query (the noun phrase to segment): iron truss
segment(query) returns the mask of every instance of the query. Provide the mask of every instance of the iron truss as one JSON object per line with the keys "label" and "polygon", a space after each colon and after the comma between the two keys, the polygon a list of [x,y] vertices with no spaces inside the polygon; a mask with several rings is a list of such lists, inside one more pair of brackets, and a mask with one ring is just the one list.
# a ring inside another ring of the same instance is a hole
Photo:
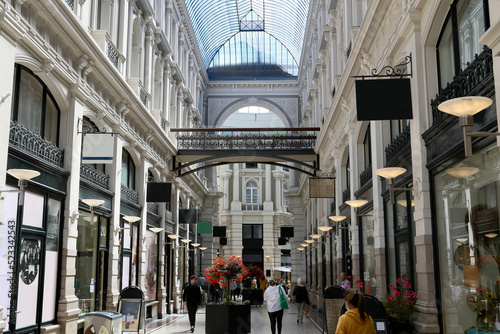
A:
{"label": "iron truss", "polygon": [[231,163],[261,163],[274,165],[296,170],[314,177],[319,169],[319,157],[314,150],[316,142],[316,133],[320,128],[263,128],[259,129],[243,128],[210,128],[188,129],[171,129],[172,132],[177,132],[177,154],[172,160],[172,170],[177,172],[180,177],[203,169]]}

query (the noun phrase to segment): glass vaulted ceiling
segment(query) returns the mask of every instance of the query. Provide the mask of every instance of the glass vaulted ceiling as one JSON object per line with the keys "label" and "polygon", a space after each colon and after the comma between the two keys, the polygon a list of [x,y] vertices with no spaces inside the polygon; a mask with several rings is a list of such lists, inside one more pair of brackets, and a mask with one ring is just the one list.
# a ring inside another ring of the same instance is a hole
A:
{"label": "glass vaulted ceiling", "polygon": [[308,9],[309,0],[186,0],[187,7],[208,74],[211,79],[271,79],[288,78],[296,76],[298,72],[298,62],[301,54]]}

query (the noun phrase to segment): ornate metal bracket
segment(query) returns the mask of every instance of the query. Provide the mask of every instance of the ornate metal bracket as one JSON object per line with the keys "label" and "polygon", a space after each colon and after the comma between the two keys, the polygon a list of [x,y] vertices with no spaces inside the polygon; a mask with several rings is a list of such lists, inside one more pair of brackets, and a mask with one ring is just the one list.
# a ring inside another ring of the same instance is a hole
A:
{"label": "ornate metal bracket", "polygon": [[84,134],[82,135],[91,134],[112,134],[110,135],[118,134],[117,132],[113,132],[101,131],[100,130],[98,127],[94,126],[95,127],[90,127],[84,124],[83,122],[83,118],[78,118],[78,129],[80,129],[80,125],[82,130],[83,131],[78,131],[78,134]]}
{"label": "ornate metal bracket", "polygon": [[[371,75],[351,76],[357,78],[366,79],[364,78],[385,77],[401,77],[399,78],[408,77],[412,77],[412,59],[411,54],[405,57],[406,62],[395,65],[394,67],[390,66],[386,66],[381,69],[378,73],[376,68],[371,70]],[[408,64],[410,69],[410,73],[405,73],[408,67]]]}

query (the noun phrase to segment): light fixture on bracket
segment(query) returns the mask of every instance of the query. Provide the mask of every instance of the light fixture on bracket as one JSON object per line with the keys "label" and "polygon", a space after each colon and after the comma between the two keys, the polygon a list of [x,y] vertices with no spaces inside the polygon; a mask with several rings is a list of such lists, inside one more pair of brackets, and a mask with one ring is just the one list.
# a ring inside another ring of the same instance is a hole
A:
{"label": "light fixture on bracket", "polygon": [[449,168],[445,170],[446,173],[457,178],[461,179],[469,177],[479,172],[479,168],[463,166],[464,167],[459,167]]}
{"label": "light fixture on bracket", "polygon": [[498,235],[498,233],[490,232],[491,233],[486,233],[485,236],[486,237],[491,239],[497,237]]}
{"label": "light fixture on bracket", "polygon": [[304,240],[306,242],[304,243],[310,244],[314,243],[315,240],[313,239],[308,239]]}
{"label": "light fixture on bracket", "polygon": [[345,203],[354,208],[356,213],[358,209],[368,203],[368,201],[366,200],[361,199],[357,199],[355,200],[351,200],[345,201]]}
{"label": "light fixture on bracket", "polygon": [[334,221],[338,223],[339,222],[347,218],[346,216],[342,216],[332,215],[328,217],[329,219]]}
{"label": "light fixture on bracket", "polygon": [[323,232],[327,232],[330,231],[333,227],[331,226],[320,226],[317,228]]}
{"label": "light fixture on bracket", "polygon": [[303,247],[307,247],[310,245],[306,243],[304,243],[299,244]]}
{"label": "light fixture on bracket", "polygon": [[182,242],[186,244],[187,244],[192,241],[191,240],[191,239],[181,239]]}
{"label": "light fixture on bracket", "polygon": [[130,223],[132,223],[132,224],[140,220],[141,218],[137,216],[124,216],[123,219]]}
{"label": "light fixture on bracket", "polygon": [[167,237],[174,240],[179,238],[182,236],[172,233],[170,234],[168,234]]}
{"label": "light fixture on bracket", "polygon": [[200,244],[198,243],[192,243],[191,245],[195,248],[200,246]]}
{"label": "light fixture on bracket", "polygon": [[298,248],[297,249],[297,250],[302,251],[306,250],[304,249],[306,248],[300,247]]}
{"label": "light fixture on bracket", "polygon": [[409,191],[414,189],[412,188],[398,188],[394,187],[395,179],[397,177],[403,174],[407,171],[405,168],[399,167],[384,167],[386,168],[382,168],[375,170],[375,174],[387,180],[388,187],[389,185],[390,200],[392,204],[396,204],[395,203],[394,191]]}
{"label": "light fixture on bracket", "polygon": [[89,219],[90,225],[92,225],[95,223],[94,214],[94,208],[101,205],[105,202],[104,200],[96,199],[82,199],[82,202],[86,204],[90,207],[91,210],[90,215],[90,221]]}
{"label": "light fixture on bracket", "polygon": [[206,248],[208,247],[199,247],[199,248],[202,252],[208,249]]}
{"label": "light fixture on bracket", "polygon": [[462,243],[464,243],[468,241],[468,238],[457,238],[457,240],[456,238],[457,242]]}
{"label": "light fixture on bracket", "polygon": [[476,132],[469,131],[474,123],[473,119],[473,115],[485,109],[491,105],[493,101],[489,98],[481,96],[467,96],[465,97],[461,97],[448,100],[439,104],[438,109],[443,112],[449,114],[459,117],[460,125],[463,129],[465,153],[465,157],[469,157],[472,156],[472,146],[471,137],[478,137],[499,136],[500,133],[496,132],[488,132],[484,131]]}
{"label": "light fixture on bracket", "polygon": [[157,227],[152,227],[150,228],[149,229],[149,230],[155,233],[155,234],[160,232],[164,230],[163,228]]}
{"label": "light fixture on bracket", "polygon": [[309,236],[313,239],[317,239],[321,237],[323,235],[319,234],[313,234]]}

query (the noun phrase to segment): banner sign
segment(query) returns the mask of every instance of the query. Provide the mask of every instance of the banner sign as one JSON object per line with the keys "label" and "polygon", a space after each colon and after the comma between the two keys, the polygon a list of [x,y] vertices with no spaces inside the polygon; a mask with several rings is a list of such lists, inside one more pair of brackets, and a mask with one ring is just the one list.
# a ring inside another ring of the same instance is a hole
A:
{"label": "banner sign", "polygon": [[198,222],[197,225],[197,233],[200,234],[212,234],[212,222]]}
{"label": "banner sign", "polygon": [[335,198],[335,178],[309,178],[309,198]]}
{"label": "banner sign", "polygon": [[83,142],[82,163],[89,164],[110,164],[113,162],[114,138],[112,133],[86,133],[83,137]]}

